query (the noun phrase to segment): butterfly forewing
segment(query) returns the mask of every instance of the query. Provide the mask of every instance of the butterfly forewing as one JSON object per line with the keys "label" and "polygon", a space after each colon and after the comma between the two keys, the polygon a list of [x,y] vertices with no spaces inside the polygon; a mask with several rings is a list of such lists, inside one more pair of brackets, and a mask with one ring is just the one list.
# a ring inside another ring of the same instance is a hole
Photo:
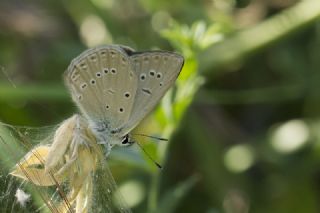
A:
{"label": "butterfly forewing", "polygon": [[128,132],[136,126],[155,106],[163,96],[167,90],[171,87],[178,76],[182,68],[184,62],[183,57],[177,54],[168,52],[160,51],[156,51],[152,52],[136,53],[129,58],[132,60],[134,72],[136,73],[138,80],[138,84],[135,98],[131,115],[128,122],[125,126],[124,131]]}
{"label": "butterfly forewing", "polygon": [[110,128],[117,128],[124,125],[129,120],[133,105],[133,101],[137,87],[137,78],[132,69],[131,61],[125,51],[120,46],[112,45],[87,50],[78,57],[73,60],[66,73],[65,80],[68,87],[74,100],[87,119],[94,122],[104,121],[108,122]]}

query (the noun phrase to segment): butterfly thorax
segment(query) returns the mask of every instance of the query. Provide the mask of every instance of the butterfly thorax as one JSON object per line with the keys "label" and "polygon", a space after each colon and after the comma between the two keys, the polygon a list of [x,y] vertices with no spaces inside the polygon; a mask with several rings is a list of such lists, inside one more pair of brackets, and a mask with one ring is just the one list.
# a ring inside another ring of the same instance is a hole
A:
{"label": "butterfly thorax", "polygon": [[89,127],[96,138],[97,142],[97,143],[103,145],[105,148],[105,154],[108,155],[111,150],[113,146],[117,145],[122,146],[130,144],[129,134],[122,135],[120,129],[110,128],[107,122],[89,122]]}

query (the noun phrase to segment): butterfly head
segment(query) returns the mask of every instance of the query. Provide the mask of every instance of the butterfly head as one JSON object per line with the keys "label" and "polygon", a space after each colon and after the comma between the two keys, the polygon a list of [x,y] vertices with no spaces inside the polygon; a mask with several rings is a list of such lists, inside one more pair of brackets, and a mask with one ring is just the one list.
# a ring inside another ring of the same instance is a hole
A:
{"label": "butterfly head", "polygon": [[125,135],[122,139],[122,141],[120,145],[123,146],[129,146],[133,144],[134,144],[134,142],[128,133],[127,135]]}
{"label": "butterfly head", "polygon": [[133,144],[134,142],[129,134],[127,134],[123,135],[122,129],[111,129],[108,124],[109,123],[103,122],[91,122],[89,126],[93,133],[96,137],[98,141],[98,143],[103,144],[108,144],[112,146],[115,145],[124,146],[128,146]]}

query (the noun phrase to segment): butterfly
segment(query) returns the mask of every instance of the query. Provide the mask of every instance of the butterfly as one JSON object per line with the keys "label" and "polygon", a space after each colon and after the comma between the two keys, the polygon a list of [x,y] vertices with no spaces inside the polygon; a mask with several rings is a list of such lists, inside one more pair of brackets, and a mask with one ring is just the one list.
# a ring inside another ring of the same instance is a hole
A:
{"label": "butterfly", "polygon": [[73,100],[76,104],[87,121],[99,144],[103,144],[108,155],[113,145],[130,145],[131,139],[129,132],[138,125],[141,120],[153,109],[169,88],[173,85],[183,66],[184,62],[184,58],[180,55],[175,53],[164,51],[156,51],[136,52],[130,47],[118,45],[106,45],[87,50],[73,60],[64,75],[65,83],[71,94]]}
{"label": "butterfly", "polygon": [[[56,130],[50,142],[41,144],[35,147],[20,160],[10,174],[23,179],[41,187],[56,186],[57,190],[62,197],[62,202],[56,205],[44,199],[49,209],[57,209],[53,212],[73,212],[80,213],[92,211],[99,212],[98,208],[108,209],[108,212],[112,212],[111,204],[109,195],[116,190],[116,185],[107,165],[103,163],[104,156],[108,156],[114,145],[126,146],[134,142],[129,134],[155,106],[166,92],[174,83],[184,65],[184,58],[179,54],[163,51],[155,51],[137,52],[128,47],[120,45],[106,45],[86,50],[73,60],[64,74],[64,80],[73,100],[82,114],[75,114],[61,123]],[[132,212],[124,205],[117,209],[121,212]],[[65,192],[61,186],[68,181],[69,190]],[[102,185],[98,185],[100,181],[95,178],[105,177]],[[102,192],[101,196],[97,196],[93,199],[94,193]],[[93,200],[103,199],[93,205]],[[105,149],[101,152],[101,144]]]}

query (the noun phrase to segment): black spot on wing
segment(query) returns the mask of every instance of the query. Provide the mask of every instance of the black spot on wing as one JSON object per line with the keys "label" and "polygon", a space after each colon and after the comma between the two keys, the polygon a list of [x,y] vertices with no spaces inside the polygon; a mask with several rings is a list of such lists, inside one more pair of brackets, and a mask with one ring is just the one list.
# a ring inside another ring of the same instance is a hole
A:
{"label": "black spot on wing", "polygon": [[143,92],[148,95],[151,95],[152,93],[150,89],[146,88],[142,88],[142,92]]}

